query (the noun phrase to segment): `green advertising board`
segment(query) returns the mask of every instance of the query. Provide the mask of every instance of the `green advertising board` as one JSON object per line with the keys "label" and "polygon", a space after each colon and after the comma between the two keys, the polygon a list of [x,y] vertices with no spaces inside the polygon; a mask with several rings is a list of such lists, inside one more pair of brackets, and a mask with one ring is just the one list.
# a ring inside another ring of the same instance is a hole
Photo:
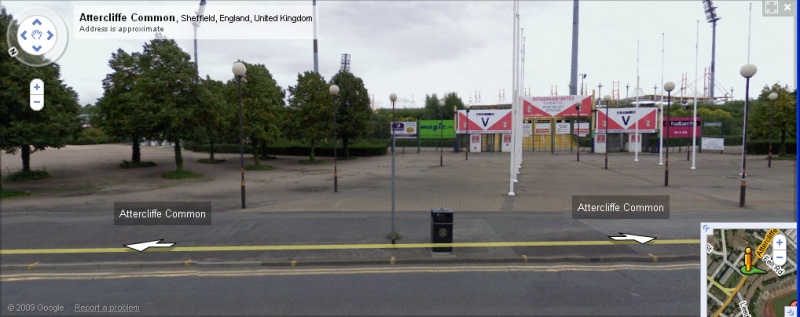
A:
{"label": "green advertising board", "polygon": [[418,130],[421,139],[455,138],[455,129],[454,120],[420,120],[420,125]]}

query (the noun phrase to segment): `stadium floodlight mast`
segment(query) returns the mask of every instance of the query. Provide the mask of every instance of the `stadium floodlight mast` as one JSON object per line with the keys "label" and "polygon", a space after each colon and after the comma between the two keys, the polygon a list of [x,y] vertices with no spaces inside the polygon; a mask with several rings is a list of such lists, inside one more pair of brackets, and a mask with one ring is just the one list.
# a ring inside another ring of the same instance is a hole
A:
{"label": "stadium floodlight mast", "polygon": [[717,21],[721,19],[716,13],[716,7],[713,5],[712,0],[703,0],[704,9],[707,21],[707,22],[712,24],[712,53],[710,69],[709,99],[713,104],[714,100],[715,75],[715,51],[716,29]]}
{"label": "stadium floodlight mast", "polygon": [[246,74],[246,66],[241,62],[235,62],[232,67],[232,71],[237,81],[238,85],[239,114],[239,132],[240,154],[241,185],[241,201],[242,209],[246,209],[245,200],[245,182],[244,171],[243,148],[244,139],[243,138],[243,121],[242,105],[241,82]]}
{"label": "stadium floodlight mast", "polygon": [[671,124],[670,120],[671,98],[671,91],[674,90],[675,86],[674,82],[669,81],[664,84],[664,88],[667,92],[667,104],[666,102],[667,110],[667,118],[666,123],[662,121],[662,126],[659,128],[663,129],[665,124],[667,127],[667,137],[665,159],[665,186],[668,186],[669,174],[669,170],[668,166],[669,162],[669,150],[670,128]]}
{"label": "stadium floodlight mast", "polygon": [[336,100],[340,90],[338,86],[334,84],[329,87],[329,92],[333,98],[333,138],[334,146],[333,144],[334,152],[334,193],[338,192],[338,187],[337,164],[337,149],[336,118],[337,113]]}
{"label": "stadium floodlight mast", "polygon": [[749,98],[749,88],[750,78],[756,74],[758,68],[753,64],[746,64],[740,68],[740,74],[746,79],[745,96],[743,120],[743,127],[742,158],[742,165],[740,189],[740,207],[743,207],[745,203],[746,181],[746,162],[747,126],[748,126],[747,122]]}
{"label": "stadium floodlight mast", "polygon": [[395,134],[394,130],[395,118],[395,103],[397,99],[397,95],[394,93],[390,93],[390,100],[392,104],[391,137],[392,140],[391,145],[392,162],[391,167],[391,231],[390,235],[392,244],[395,244],[396,235],[395,230]]}

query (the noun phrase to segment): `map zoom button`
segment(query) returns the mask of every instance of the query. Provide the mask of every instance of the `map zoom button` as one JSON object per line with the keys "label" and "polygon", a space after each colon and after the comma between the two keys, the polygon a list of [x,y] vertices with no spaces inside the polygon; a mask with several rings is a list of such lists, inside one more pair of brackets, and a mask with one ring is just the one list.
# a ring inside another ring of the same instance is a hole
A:
{"label": "map zoom button", "polygon": [[778,266],[782,266],[786,264],[787,260],[787,255],[786,250],[774,250],[773,252],[773,256],[772,256],[774,263]]}

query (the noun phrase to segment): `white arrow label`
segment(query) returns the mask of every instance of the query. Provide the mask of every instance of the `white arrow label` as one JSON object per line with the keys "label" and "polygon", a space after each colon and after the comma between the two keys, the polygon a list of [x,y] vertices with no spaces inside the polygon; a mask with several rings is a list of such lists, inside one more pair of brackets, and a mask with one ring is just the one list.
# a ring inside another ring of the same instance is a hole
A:
{"label": "white arrow label", "polygon": [[640,235],[629,234],[620,232],[621,236],[609,236],[611,239],[620,241],[625,240],[633,240],[639,242],[640,244],[644,244],[656,239],[656,237],[652,237]]}
{"label": "white arrow label", "polygon": [[176,244],[174,243],[159,243],[164,240],[162,239],[158,239],[160,240],[156,240],[145,242],[143,242],[126,245],[125,246],[134,250],[141,252],[151,247],[156,248],[166,248],[171,247]]}

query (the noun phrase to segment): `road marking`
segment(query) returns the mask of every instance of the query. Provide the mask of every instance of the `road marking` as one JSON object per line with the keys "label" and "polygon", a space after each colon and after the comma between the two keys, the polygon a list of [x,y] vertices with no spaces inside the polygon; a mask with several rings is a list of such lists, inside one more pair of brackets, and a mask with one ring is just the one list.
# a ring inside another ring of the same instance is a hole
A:
{"label": "road marking", "polygon": [[33,263],[28,265],[27,268],[28,270],[32,270],[33,268],[34,267],[40,263],[41,262],[36,261],[38,262]]}
{"label": "road marking", "polygon": [[292,267],[296,267],[297,263],[297,260],[293,260],[290,262],[290,266]]}
{"label": "road marking", "polygon": [[658,256],[656,256],[650,253],[647,254],[653,258],[653,262],[658,262]]}
{"label": "road marking", "polygon": [[187,260],[184,262],[184,266],[189,267],[191,264],[191,260]]}
{"label": "road marking", "polygon": [[101,272],[83,273],[75,272],[53,273],[32,273],[4,274],[0,275],[0,281],[4,282],[42,280],[75,280],[98,279],[139,278],[195,277],[226,277],[324,275],[369,274],[431,273],[488,272],[548,272],[581,271],[604,272],[626,270],[653,271],[700,270],[698,263],[679,263],[677,264],[627,264],[611,265],[607,264],[597,265],[563,265],[559,266],[545,265],[455,266],[407,266],[348,268],[275,269],[219,270],[205,270],[191,269],[148,272],[135,271],[129,272]]}
{"label": "road marking", "polygon": [[[473,242],[451,243],[419,243],[397,244],[356,244],[302,245],[263,245],[241,246],[212,246],[178,247],[167,249],[148,249],[142,252],[208,252],[231,251],[249,251],[326,250],[373,249],[399,249],[445,247],[539,247],[562,246],[602,246],[625,245],[641,245],[636,241],[625,241],[591,240],[589,241],[540,241],[518,242]],[[62,248],[60,249],[0,249],[0,255],[45,254],[69,254],[92,253],[127,253],[138,252],[129,248]],[[660,244],[664,245],[687,244],[700,244],[700,239],[675,239],[673,240],[657,240],[651,241],[647,245]]]}
{"label": "road marking", "polygon": [[396,261],[395,257],[391,257],[390,261],[390,265],[394,265]]}

